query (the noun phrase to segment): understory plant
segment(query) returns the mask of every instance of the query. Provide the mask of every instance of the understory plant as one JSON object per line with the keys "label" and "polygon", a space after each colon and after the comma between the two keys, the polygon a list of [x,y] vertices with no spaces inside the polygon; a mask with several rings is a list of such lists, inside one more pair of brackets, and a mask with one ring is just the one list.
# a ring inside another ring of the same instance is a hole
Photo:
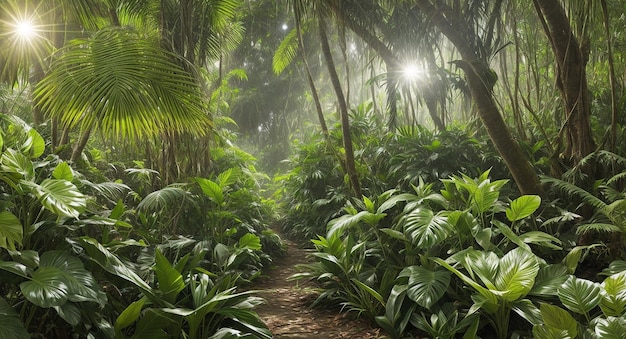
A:
{"label": "understory plant", "polygon": [[[324,291],[319,298],[337,302],[374,320],[394,338],[401,338],[410,333],[426,333],[433,337],[453,338],[464,333],[467,338],[495,333],[495,337],[528,336],[535,333],[555,333],[553,327],[563,331],[550,318],[554,307],[561,308],[575,320],[578,333],[599,333],[622,323],[623,312],[601,313],[597,311],[601,299],[612,295],[610,303],[619,303],[622,297],[621,287],[615,287],[623,270],[614,269],[607,281],[609,292],[600,288],[597,283],[574,276],[582,256],[597,245],[575,246],[548,233],[542,222],[556,219],[536,216],[543,206],[539,196],[527,195],[511,200],[504,196],[506,180],[491,180],[488,170],[474,178],[464,175],[454,175],[441,180],[439,192],[432,185],[420,180],[411,193],[391,190],[371,200],[367,198],[351,201],[344,210],[345,214],[328,222],[326,235],[314,241],[316,263],[305,267],[305,272],[297,275],[319,281]],[[607,333],[621,333],[616,328]],[[594,296],[589,302],[583,299]]]}
{"label": "understory plant", "polygon": [[[255,276],[270,259],[264,247],[280,249],[280,239],[266,230],[266,208],[260,198],[252,193],[252,175],[228,169],[215,180],[197,178],[194,182],[167,187],[143,198],[122,182],[92,182],[79,171],[53,154],[46,154],[45,143],[40,134],[16,117],[0,115],[0,269],[4,272],[0,277],[0,337],[12,338],[49,337],[155,337],[228,338],[246,336],[270,338],[270,333],[252,309],[262,301],[248,292],[237,292],[237,285]],[[194,223],[209,219],[201,212],[220,214],[220,222]],[[209,190],[197,185],[209,183]]]}

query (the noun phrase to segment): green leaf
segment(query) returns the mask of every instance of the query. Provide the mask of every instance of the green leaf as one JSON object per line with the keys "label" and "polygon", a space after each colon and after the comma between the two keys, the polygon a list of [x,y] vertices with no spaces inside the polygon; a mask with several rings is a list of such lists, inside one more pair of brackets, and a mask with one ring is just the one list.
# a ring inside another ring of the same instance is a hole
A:
{"label": "green leaf", "polygon": [[439,258],[431,258],[436,262],[456,275],[464,282],[473,288],[485,298],[485,300],[492,304],[498,305],[498,300],[497,295],[488,289],[482,286],[472,279],[456,269],[447,263],[443,260]]}
{"label": "green leaf", "polygon": [[528,244],[533,244],[549,248],[555,250],[562,250],[562,247],[558,245],[562,244],[561,240],[553,236],[541,231],[531,231],[519,235],[519,239]]}
{"label": "green leaf", "polygon": [[90,258],[108,272],[132,283],[152,301],[158,301],[159,299],[151,287],[140,277],[132,270],[125,265],[118,257],[107,249],[95,239],[87,237],[82,237],[78,239],[78,243],[84,248]]}
{"label": "green leaf", "polygon": [[421,248],[428,248],[440,243],[449,237],[453,231],[453,227],[442,213],[435,213],[429,209],[423,208],[417,208],[406,215],[404,223],[404,231],[408,238],[417,246]]}
{"label": "green leaf", "polygon": [[541,198],[537,195],[524,195],[512,201],[509,208],[506,209],[506,215],[508,220],[512,222],[520,220],[525,218],[533,214],[539,207],[541,203]]}
{"label": "green leaf", "polygon": [[178,187],[165,187],[165,188],[152,192],[149,194],[138,204],[137,209],[147,211],[158,211],[167,210],[173,207],[180,208],[181,204],[187,199],[188,192]]}
{"label": "green leaf", "polygon": [[18,315],[16,311],[8,304],[4,298],[0,297],[0,339],[30,339],[31,335],[27,332]]}
{"label": "green leaf", "polygon": [[184,289],[185,285],[182,275],[175,269],[159,250],[155,250],[155,263],[154,270],[156,271],[159,290],[161,291],[165,300],[169,302],[174,302],[179,292]]}
{"label": "green leaf", "polygon": [[69,325],[76,326],[81,323],[81,309],[74,304],[70,303],[66,303],[61,306],[55,306],[53,307],[62,319],[66,321]]}
{"label": "green leaf", "polygon": [[604,291],[600,305],[604,315],[618,317],[623,315],[626,311],[626,272],[621,272],[608,277],[602,282],[601,286]]}
{"label": "green leaf", "polygon": [[510,251],[500,259],[499,267],[500,271],[495,281],[498,290],[504,292],[503,296],[505,300],[512,301],[516,300],[527,295],[533,286],[539,270],[539,265],[537,259],[534,254],[521,248],[517,248]]}
{"label": "green leaf", "polygon": [[15,174],[16,177],[29,181],[34,180],[35,175],[34,168],[32,161],[27,157],[23,154],[16,151],[12,149],[5,150],[0,159],[0,169],[5,172]]}
{"label": "green leaf", "polygon": [[561,330],[554,328],[548,326],[544,324],[534,325],[532,332],[534,339],[575,339],[570,336],[566,330]]}
{"label": "green leaf", "polygon": [[540,309],[541,315],[545,325],[551,329],[555,329],[559,331],[566,331],[570,338],[576,338],[578,331],[578,324],[574,318],[565,310],[559,307],[545,303],[540,305]]}
{"label": "green leaf", "polygon": [[441,271],[443,270],[432,271],[420,266],[411,266],[402,270],[398,276],[399,277],[408,277],[408,285],[407,294],[409,298],[421,306],[428,309],[438,301],[439,301],[446,291],[449,286],[451,278],[451,275],[449,271]]}
{"label": "green leaf", "polygon": [[261,242],[259,237],[253,234],[249,233],[246,234],[240,238],[238,243],[238,247],[242,249],[259,250],[261,250],[262,247]]}
{"label": "green leaf", "polygon": [[75,302],[82,302],[87,301],[97,303],[103,307],[106,303],[106,295],[101,291],[97,282],[91,273],[85,269],[81,260],[66,251],[58,250],[44,252],[41,256],[39,263],[40,267],[35,273],[41,269],[50,267],[58,269],[60,276],[67,286],[69,293],[68,300]]}
{"label": "green leaf", "polygon": [[206,196],[213,201],[219,206],[220,206],[225,202],[225,197],[223,192],[223,188],[217,183],[208,179],[202,178],[195,178],[196,181],[205,195]]}
{"label": "green leaf", "polygon": [[34,194],[38,197],[41,204],[47,209],[60,216],[72,217],[78,219],[80,213],[84,212],[86,205],[86,197],[78,190],[74,184],[66,180],[50,179],[45,179],[39,184],[23,181],[21,182],[32,188]]}
{"label": "green leaf", "polygon": [[357,288],[365,292],[373,297],[384,307],[385,303],[382,296],[375,290],[371,287],[360,281],[357,279],[353,278],[352,277],[351,282],[357,286]]}
{"label": "green leaf", "polygon": [[144,303],[147,301],[145,297],[139,300],[132,303],[127,307],[123,310],[117,318],[115,324],[115,330],[121,330],[133,324],[139,317],[143,308]]}
{"label": "green leaf", "polygon": [[15,215],[8,211],[2,211],[0,214],[0,247],[3,248],[14,251],[16,249],[15,244],[19,245],[21,246],[23,238],[23,227],[19,219]]}
{"label": "green leaf", "polygon": [[626,338],[626,319],[623,317],[609,317],[605,319],[598,319],[595,328],[595,333],[597,338],[608,339],[619,339]]}
{"label": "green leaf", "polygon": [[38,158],[44,153],[45,149],[45,141],[41,135],[34,129],[32,128],[27,131],[28,137],[22,149],[24,152],[29,154],[31,158]]}
{"label": "green leaf", "polygon": [[545,266],[540,268],[536,278],[535,283],[529,294],[537,296],[556,296],[558,289],[569,277],[568,271],[566,266],[562,264],[556,264]]}
{"label": "green leaf", "polygon": [[30,281],[25,281],[20,284],[20,288],[25,298],[35,305],[45,308],[49,308],[55,306],[60,306],[66,303],[69,297],[69,288],[63,276],[63,272],[55,267],[42,267],[33,273]]}
{"label": "green leaf", "polygon": [[558,296],[564,306],[575,313],[586,314],[598,305],[602,299],[600,285],[588,280],[578,278],[574,276],[570,276],[563,285],[560,286],[558,290]]}
{"label": "green leaf", "polygon": [[496,226],[505,237],[518,246],[523,249],[527,251],[531,252],[531,249],[528,244],[525,243],[509,226],[502,222],[497,219],[492,220],[492,224]]}
{"label": "green leaf", "polygon": [[58,179],[66,180],[71,182],[73,180],[74,176],[73,172],[71,168],[67,162],[61,162],[54,169],[52,174],[53,178]]}

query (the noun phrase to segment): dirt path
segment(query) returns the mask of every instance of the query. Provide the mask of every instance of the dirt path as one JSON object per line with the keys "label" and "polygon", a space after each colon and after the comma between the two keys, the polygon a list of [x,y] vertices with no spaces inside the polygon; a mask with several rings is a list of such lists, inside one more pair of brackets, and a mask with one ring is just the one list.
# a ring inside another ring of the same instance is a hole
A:
{"label": "dirt path", "polygon": [[377,338],[386,338],[378,329],[374,329],[361,321],[351,319],[348,315],[340,313],[336,310],[310,309],[310,304],[318,297],[311,282],[297,281],[288,281],[287,278],[297,272],[296,265],[311,261],[307,257],[308,250],[300,248],[292,241],[285,239],[287,247],[287,253],[284,257],[275,259],[275,266],[254,282],[252,289],[262,291],[258,294],[266,299],[266,303],[256,309],[261,318],[265,322],[276,338],[305,338],[309,339],[344,338],[372,339]]}

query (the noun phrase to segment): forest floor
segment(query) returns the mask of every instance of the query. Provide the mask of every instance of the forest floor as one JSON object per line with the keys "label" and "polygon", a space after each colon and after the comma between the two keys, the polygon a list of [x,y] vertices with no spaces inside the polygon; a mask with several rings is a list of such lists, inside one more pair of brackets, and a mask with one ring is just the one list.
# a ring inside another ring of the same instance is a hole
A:
{"label": "forest floor", "polygon": [[274,266],[260,277],[256,279],[251,288],[258,291],[258,295],[265,299],[266,303],[255,309],[276,338],[310,339],[343,338],[373,339],[378,338],[388,338],[377,329],[363,321],[354,319],[350,314],[341,313],[337,307],[331,309],[318,307],[310,308],[313,302],[319,294],[314,283],[306,281],[292,281],[287,278],[298,272],[297,265],[313,261],[308,256],[309,250],[301,248],[293,241],[284,239],[287,248],[285,256],[274,259]]}

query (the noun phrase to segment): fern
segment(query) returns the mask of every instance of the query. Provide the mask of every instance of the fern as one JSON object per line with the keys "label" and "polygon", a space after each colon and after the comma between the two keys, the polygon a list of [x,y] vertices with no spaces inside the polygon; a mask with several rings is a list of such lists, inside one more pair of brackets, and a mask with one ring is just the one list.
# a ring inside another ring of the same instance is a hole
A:
{"label": "fern", "polygon": [[581,198],[583,202],[593,207],[598,210],[602,210],[607,207],[606,203],[597,197],[582,188],[575,185],[566,181],[555,178],[547,177],[543,176],[541,179],[543,183],[550,184],[557,189],[565,193],[569,196],[575,196]]}

